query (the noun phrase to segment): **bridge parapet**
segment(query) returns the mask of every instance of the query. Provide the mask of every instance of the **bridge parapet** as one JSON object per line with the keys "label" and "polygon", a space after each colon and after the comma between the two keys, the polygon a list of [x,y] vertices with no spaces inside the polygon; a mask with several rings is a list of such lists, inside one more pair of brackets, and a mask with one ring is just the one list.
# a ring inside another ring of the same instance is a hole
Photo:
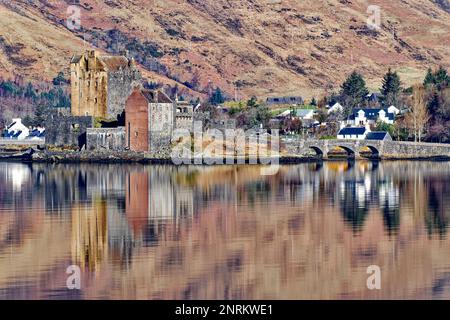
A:
{"label": "bridge parapet", "polygon": [[343,148],[352,157],[360,157],[361,150],[364,148],[369,148],[373,154],[380,158],[403,159],[423,158],[442,157],[450,157],[450,144],[425,143],[394,141],[362,140],[340,140],[336,139],[332,140],[305,140],[300,139],[296,140],[286,140],[285,143],[288,153],[292,155],[303,156],[309,154],[314,150],[319,157],[326,158],[329,152],[337,147]]}

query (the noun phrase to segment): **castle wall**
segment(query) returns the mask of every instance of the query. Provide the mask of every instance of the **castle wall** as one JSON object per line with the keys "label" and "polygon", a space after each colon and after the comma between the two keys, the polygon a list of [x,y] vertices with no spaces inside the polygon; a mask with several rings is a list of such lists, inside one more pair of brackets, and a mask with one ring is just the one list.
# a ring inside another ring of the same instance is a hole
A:
{"label": "castle wall", "polygon": [[190,131],[194,130],[193,129],[193,113],[183,113],[177,112],[176,115],[176,126],[175,124],[176,129],[186,129]]}
{"label": "castle wall", "polygon": [[107,150],[114,151],[124,151],[125,147],[125,127],[119,127],[117,128],[90,128],[87,130],[86,143],[87,150],[92,151],[96,150],[99,151],[103,151]]}
{"label": "castle wall", "polygon": [[134,91],[127,100],[125,111],[125,122],[126,144],[129,149],[133,151],[140,151],[145,152],[149,150],[148,137],[149,130],[148,123],[148,100],[138,91]]}
{"label": "castle wall", "polygon": [[175,105],[172,103],[149,103],[149,129],[148,127],[149,134],[149,150],[151,154],[156,154],[166,152],[170,147],[172,135],[175,125]]}
{"label": "castle wall", "polygon": [[73,57],[70,65],[71,71],[71,113],[75,116],[90,116],[113,120],[124,111],[126,100],[131,93],[134,87],[140,83],[141,76],[133,61],[123,56],[101,56],[95,51],[87,51],[82,55]]}
{"label": "castle wall", "polygon": [[102,69],[97,60],[97,56],[90,56],[86,59],[83,55],[80,59],[78,63],[71,63],[71,113],[75,116],[83,116],[106,117],[107,109],[107,72]]}
{"label": "castle wall", "polygon": [[68,116],[56,114],[53,114],[48,116],[45,123],[46,133],[46,143],[49,145],[53,145],[58,147],[65,146],[75,146],[82,147],[86,142],[86,131],[93,126],[93,118],[90,116]]}
{"label": "castle wall", "polygon": [[107,94],[107,117],[114,119],[123,112],[127,99],[130,95],[135,87],[139,84],[140,80],[140,76],[139,71],[135,69],[124,69],[108,73]]}

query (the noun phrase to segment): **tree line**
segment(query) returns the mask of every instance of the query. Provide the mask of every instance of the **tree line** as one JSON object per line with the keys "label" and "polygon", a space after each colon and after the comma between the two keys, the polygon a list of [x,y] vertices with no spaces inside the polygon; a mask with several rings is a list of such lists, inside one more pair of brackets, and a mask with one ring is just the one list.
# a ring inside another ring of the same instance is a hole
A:
{"label": "tree line", "polygon": [[70,108],[70,96],[68,82],[60,72],[53,80],[51,84],[42,82],[37,83],[25,82],[19,76],[12,80],[0,78],[0,126],[4,127],[14,118],[18,117],[22,118],[25,125],[32,126],[42,125],[45,119],[45,115],[50,108]]}
{"label": "tree line", "polygon": [[[352,114],[356,108],[386,108],[393,105],[403,111],[397,118],[394,125],[378,124],[377,129],[388,131],[396,138],[400,140],[407,140],[437,142],[450,142],[450,76],[445,68],[440,67],[436,70],[429,69],[422,83],[418,83],[408,88],[403,87],[398,73],[389,69],[383,77],[379,96],[374,100],[367,99],[369,91],[362,75],[354,70],[343,83],[338,94],[333,94],[319,101],[319,108],[339,102],[344,108],[339,120],[343,120]],[[325,109],[318,112],[326,119]]]}

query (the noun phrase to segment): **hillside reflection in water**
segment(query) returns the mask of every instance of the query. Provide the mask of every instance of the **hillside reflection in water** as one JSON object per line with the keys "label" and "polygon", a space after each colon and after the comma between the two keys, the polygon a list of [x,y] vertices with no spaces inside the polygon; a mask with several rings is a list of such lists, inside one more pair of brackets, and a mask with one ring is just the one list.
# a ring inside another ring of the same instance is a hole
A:
{"label": "hillside reflection in water", "polygon": [[[315,299],[450,298],[450,246],[448,226],[450,215],[450,162],[363,162],[331,162],[282,166],[276,176],[261,176],[259,166],[177,167],[173,166],[115,165],[57,165],[0,163],[0,299]],[[66,285],[66,267],[77,264],[82,270],[81,290],[67,290]],[[382,290],[366,289],[367,266],[380,265],[382,272]]]}

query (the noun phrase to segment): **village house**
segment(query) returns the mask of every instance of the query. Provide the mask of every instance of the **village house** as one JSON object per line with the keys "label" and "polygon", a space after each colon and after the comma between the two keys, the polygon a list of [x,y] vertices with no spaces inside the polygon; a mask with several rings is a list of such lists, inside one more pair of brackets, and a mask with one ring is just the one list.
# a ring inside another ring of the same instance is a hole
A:
{"label": "village house", "polygon": [[346,140],[364,140],[370,131],[370,128],[366,127],[345,127],[341,129],[340,130],[337,135],[337,139]]}
{"label": "village house", "polygon": [[373,131],[375,132],[369,132],[366,137],[366,140],[387,141],[392,141],[392,139],[391,135],[387,132],[377,131]]}
{"label": "village house", "polygon": [[383,122],[389,124],[393,124],[395,120],[395,114],[388,111],[388,109],[355,109],[354,113],[346,120],[342,121],[344,125],[357,126],[374,125],[378,122]]}
{"label": "village house", "polygon": [[156,91],[139,88],[135,88],[126,101],[125,114],[125,133],[126,147],[130,150],[134,151],[155,153],[170,147],[172,133],[175,126],[175,121],[176,105],[167,95],[160,91]]}
{"label": "village house", "polygon": [[275,118],[279,120],[283,120],[291,116],[292,110],[286,110],[282,112],[275,117]]}
{"label": "village house", "polygon": [[310,120],[314,119],[315,111],[315,109],[296,109],[295,112],[295,117],[296,117],[302,120]]}
{"label": "village house", "polygon": [[331,106],[326,105],[327,112],[328,114],[340,112],[343,112],[343,106],[338,102],[337,102]]}
{"label": "village house", "polygon": [[30,133],[30,131],[28,127],[23,124],[21,119],[19,118],[14,118],[16,119],[12,119],[12,123],[8,125],[2,134],[4,138],[22,140],[28,137]]}
{"label": "village house", "polygon": [[35,140],[39,140],[45,138],[45,132],[47,130],[43,127],[39,126],[32,129],[29,134],[28,139]]}
{"label": "village house", "polygon": [[130,59],[125,56],[116,56],[100,55],[96,50],[89,50],[82,54],[73,56],[70,63],[71,77],[71,112],[73,116],[90,116],[108,119],[116,119],[124,110],[126,98],[128,97],[135,86],[140,82],[141,76],[139,71],[136,66],[134,59]]}
{"label": "village house", "polygon": [[400,109],[399,109],[393,105],[391,105],[391,106],[387,108],[387,112],[390,113],[394,113],[392,114],[398,115],[400,113]]}
{"label": "village house", "polygon": [[266,104],[269,105],[288,105],[286,104],[295,105],[302,105],[304,102],[303,98],[299,96],[290,96],[286,97],[270,97],[266,99]]}

